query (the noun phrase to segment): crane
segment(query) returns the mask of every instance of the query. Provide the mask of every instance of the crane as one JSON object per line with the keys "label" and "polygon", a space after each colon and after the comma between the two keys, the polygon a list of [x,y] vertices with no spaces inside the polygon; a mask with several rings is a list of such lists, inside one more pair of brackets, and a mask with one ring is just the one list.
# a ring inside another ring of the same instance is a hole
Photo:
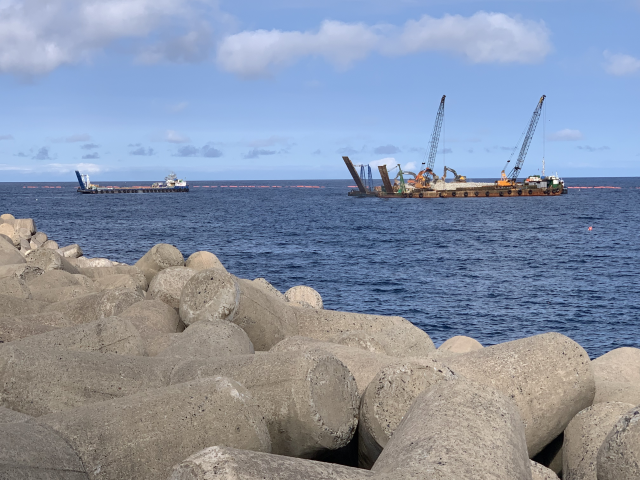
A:
{"label": "crane", "polygon": [[[374,190],[371,166],[367,164],[360,164],[360,177],[368,191],[373,192]],[[357,164],[353,166],[358,166]]]}
{"label": "crane", "polygon": [[[444,117],[444,107],[446,95],[443,95],[440,103],[430,141],[430,148],[428,156],[428,160],[425,168],[416,175],[416,186],[425,188],[430,183],[427,175],[431,175],[434,181],[438,178],[433,171],[435,164],[437,149],[439,142],[440,134]],[[424,161],[422,165],[426,165]]]}
{"label": "crane", "polygon": [[534,133],[542,110],[543,103],[547,95],[542,95],[534,111],[525,134],[524,138],[516,164],[508,175],[504,173],[513,156],[517,148],[517,144],[501,173],[501,179],[496,182],[498,186],[513,186],[516,182],[518,175],[520,172],[526,156]]}

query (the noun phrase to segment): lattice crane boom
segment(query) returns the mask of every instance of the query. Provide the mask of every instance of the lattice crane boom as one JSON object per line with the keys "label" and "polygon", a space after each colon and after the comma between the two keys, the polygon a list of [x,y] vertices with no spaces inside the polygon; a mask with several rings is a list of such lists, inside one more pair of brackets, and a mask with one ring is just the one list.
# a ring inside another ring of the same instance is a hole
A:
{"label": "lattice crane boom", "polygon": [[543,95],[540,99],[534,111],[529,124],[516,164],[511,171],[508,176],[511,181],[515,182],[522,168],[526,156],[542,110],[543,103],[547,95]]}
{"label": "lattice crane boom", "polygon": [[446,95],[443,95],[441,99],[440,105],[437,114],[436,119],[431,137],[430,143],[430,147],[427,165],[427,170],[433,171],[435,164],[437,149],[439,143],[440,133],[441,132],[444,115],[444,107]]}

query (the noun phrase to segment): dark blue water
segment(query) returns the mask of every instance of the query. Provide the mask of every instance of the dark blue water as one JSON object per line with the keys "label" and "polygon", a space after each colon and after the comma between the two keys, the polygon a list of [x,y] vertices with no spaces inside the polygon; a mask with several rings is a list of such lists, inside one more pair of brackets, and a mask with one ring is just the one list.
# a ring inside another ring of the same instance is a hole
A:
{"label": "dark blue water", "polygon": [[[425,330],[437,344],[454,335],[469,335],[488,345],[543,332],[558,331],[578,341],[594,357],[619,346],[640,346],[640,178],[566,179],[569,186],[615,185],[621,189],[575,189],[562,197],[451,199],[398,199],[354,198],[345,196],[352,181],[195,182],[191,185],[278,185],[284,188],[194,188],[187,194],[80,195],[75,192],[76,184],[62,184],[65,189],[23,188],[25,184],[0,183],[0,211],[35,219],[37,226],[61,244],[79,243],[88,257],[106,257],[132,264],[157,242],[174,243],[186,257],[194,251],[208,250],[216,254],[231,273],[244,278],[264,277],[282,291],[303,283],[321,292],[326,308],[403,316]],[[326,188],[290,188],[299,184],[321,186]]]}

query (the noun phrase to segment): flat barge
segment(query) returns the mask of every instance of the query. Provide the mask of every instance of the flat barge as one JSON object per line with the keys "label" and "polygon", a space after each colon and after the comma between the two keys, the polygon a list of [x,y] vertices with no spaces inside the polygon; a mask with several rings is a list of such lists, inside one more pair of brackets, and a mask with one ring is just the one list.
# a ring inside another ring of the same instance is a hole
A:
{"label": "flat barge", "polygon": [[96,184],[91,184],[88,175],[75,171],[79,184],[77,191],[82,194],[122,194],[127,193],[131,194],[136,193],[184,193],[189,192],[189,187],[186,181],[177,179],[176,175],[172,173],[165,178],[165,182],[161,182],[155,183],[150,186],[133,186],[129,187],[107,186],[100,186]]}

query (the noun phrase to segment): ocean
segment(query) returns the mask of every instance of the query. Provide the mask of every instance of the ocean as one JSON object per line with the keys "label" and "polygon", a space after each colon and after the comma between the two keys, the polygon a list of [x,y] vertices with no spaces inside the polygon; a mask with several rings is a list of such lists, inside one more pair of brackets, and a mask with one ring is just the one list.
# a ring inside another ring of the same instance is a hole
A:
{"label": "ocean", "polygon": [[[171,194],[81,195],[76,192],[77,183],[0,183],[0,212],[34,219],[38,227],[62,246],[77,242],[88,257],[104,257],[132,264],[157,242],[174,244],[186,258],[193,252],[206,249],[217,255],[231,273],[244,278],[264,277],[282,292],[295,285],[308,285],[319,291],[328,309],[403,316],[428,333],[437,345],[455,335],[468,335],[486,346],[549,331],[561,332],[579,342],[593,358],[617,347],[640,345],[640,178],[567,178],[567,186],[616,188],[573,188],[562,197],[435,199],[387,199],[347,197],[352,180],[191,182],[191,193]],[[104,185],[127,185],[123,182],[99,182]]]}

